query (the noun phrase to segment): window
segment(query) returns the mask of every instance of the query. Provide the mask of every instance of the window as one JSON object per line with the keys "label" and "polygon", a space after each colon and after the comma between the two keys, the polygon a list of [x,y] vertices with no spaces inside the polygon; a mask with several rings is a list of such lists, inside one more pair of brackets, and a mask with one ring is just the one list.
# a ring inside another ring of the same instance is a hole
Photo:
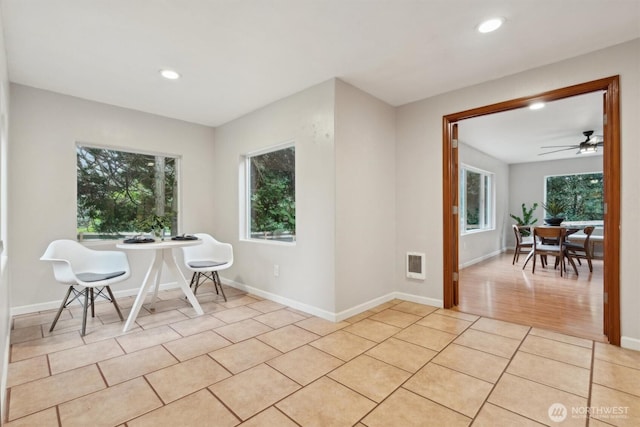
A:
{"label": "window", "polygon": [[565,221],[596,221],[601,222],[604,217],[604,185],[602,172],[590,173],[573,174],[550,176],[545,177],[545,204],[553,203],[561,206],[563,211],[562,213]]}
{"label": "window", "polygon": [[289,145],[256,154],[246,155],[247,191],[247,229],[246,234],[249,238],[276,241],[291,242],[295,241],[296,230],[295,195],[295,146]]}
{"label": "window", "polygon": [[156,229],[161,230],[162,234],[177,234],[177,210],[178,192],[176,171],[179,158],[160,155],[135,153],[88,146],[77,145],[77,230],[79,240],[104,239],[117,239],[126,235],[151,232]]}
{"label": "window", "polygon": [[492,229],[494,228],[494,203],[493,174],[482,170],[462,165],[460,179],[460,225],[461,233],[473,232],[474,231]]}

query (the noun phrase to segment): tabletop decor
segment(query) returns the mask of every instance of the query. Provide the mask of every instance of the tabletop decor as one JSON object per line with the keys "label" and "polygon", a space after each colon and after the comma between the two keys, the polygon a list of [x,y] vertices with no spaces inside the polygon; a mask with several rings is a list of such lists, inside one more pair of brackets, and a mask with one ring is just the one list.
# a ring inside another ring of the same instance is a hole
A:
{"label": "tabletop decor", "polygon": [[544,220],[547,225],[554,226],[559,226],[564,220],[563,214],[566,207],[562,202],[553,200],[541,204],[547,213],[548,217]]}
{"label": "tabletop decor", "polygon": [[140,229],[145,232],[152,233],[154,237],[163,241],[165,237],[165,230],[171,227],[172,215],[170,214],[159,215],[155,213],[142,220],[139,224]]}

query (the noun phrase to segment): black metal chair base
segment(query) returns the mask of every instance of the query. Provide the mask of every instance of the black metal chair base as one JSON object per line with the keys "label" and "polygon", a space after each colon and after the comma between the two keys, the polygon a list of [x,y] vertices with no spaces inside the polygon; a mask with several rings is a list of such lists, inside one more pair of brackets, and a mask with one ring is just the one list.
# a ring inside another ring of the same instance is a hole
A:
{"label": "black metal chair base", "polygon": [[[194,295],[197,293],[197,289],[208,279],[214,283],[214,287],[217,295],[222,294],[225,302],[227,302],[227,299],[221,284],[217,270],[212,272],[194,272],[191,279],[190,285],[193,289]],[[201,280],[204,276],[204,278],[201,282]]]}
{"label": "black metal chair base", "polygon": [[[75,289],[75,285],[70,285],[68,290],[57,313],[49,330],[49,333],[53,331],[58,320],[63,310],[69,306],[73,301],[78,300],[83,306],[83,318],[81,335],[84,336],[86,333],[86,324],[88,307],[91,306],[91,316],[95,318],[95,310],[94,303],[96,297],[102,297],[111,302],[112,302],[121,321],[124,320],[123,316],[112,292],[109,286],[107,286],[96,288],[98,294],[94,294],[94,288],[86,287],[78,291]],[[84,295],[84,303],[80,299],[80,295]],[[69,301],[69,297],[73,291],[73,296]],[[106,288],[108,295],[103,294]]]}

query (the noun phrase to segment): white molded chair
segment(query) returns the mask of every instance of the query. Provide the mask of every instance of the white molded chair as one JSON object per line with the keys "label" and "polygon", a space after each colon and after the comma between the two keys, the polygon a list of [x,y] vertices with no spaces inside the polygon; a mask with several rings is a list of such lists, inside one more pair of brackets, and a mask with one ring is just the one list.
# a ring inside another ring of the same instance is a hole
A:
{"label": "white molded chair", "polygon": [[[219,242],[209,234],[201,233],[193,234],[203,242],[199,245],[182,247],[184,262],[187,268],[193,272],[190,286],[194,288],[194,294],[196,294],[198,288],[207,278],[213,281],[215,290],[217,294],[221,293],[225,301],[227,301],[219,278],[218,271],[231,267],[233,263],[233,249],[231,244]],[[201,280],[204,276],[204,280]]]}
{"label": "white molded chair", "polygon": [[[57,281],[70,286],[56,315],[49,331],[53,330],[64,308],[69,306],[76,299],[82,303],[79,296],[84,295],[83,312],[82,334],[84,337],[86,330],[86,322],[88,306],[91,305],[92,317],[95,317],[94,301],[96,296],[100,296],[112,302],[121,320],[124,320],[110,287],[111,284],[126,280],[131,274],[127,257],[125,253],[117,251],[98,251],[87,248],[76,241],[63,239],[51,242],[40,260],[51,262],[53,266],[54,276]],[[72,291],[74,296],[69,300]],[[94,288],[98,294],[94,296]],[[108,295],[103,293],[106,288]],[[82,288],[77,291],[76,287]]]}

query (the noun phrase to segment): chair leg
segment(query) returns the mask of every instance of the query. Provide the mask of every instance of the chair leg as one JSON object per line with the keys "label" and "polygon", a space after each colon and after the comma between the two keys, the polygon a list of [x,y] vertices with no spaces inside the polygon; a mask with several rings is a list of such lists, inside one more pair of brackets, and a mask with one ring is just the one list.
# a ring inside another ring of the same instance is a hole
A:
{"label": "chair leg", "polygon": [[123,316],[117,303],[111,290],[109,286],[106,286],[107,291],[112,302],[122,322],[124,320]]}
{"label": "chair leg", "polygon": [[512,263],[513,266],[517,260],[519,252],[519,248],[520,247],[516,246]]}
{"label": "chair leg", "polygon": [[58,321],[62,311],[65,307],[68,299],[73,289],[73,286],[69,286],[69,287],[65,296],[55,317],[51,326],[48,332],[52,332],[57,322]]}
{"label": "chair leg", "polygon": [[209,277],[212,282],[213,282],[216,293],[218,295],[220,294],[218,288],[216,278],[216,272],[214,271],[215,272],[211,272]]}
{"label": "chair leg", "polygon": [[82,330],[81,335],[84,336],[86,332],[86,326],[87,314],[89,303],[90,295],[89,288],[85,288],[84,292],[85,296],[84,302],[83,313],[83,317]]}
{"label": "chair leg", "polygon": [[[202,284],[200,281],[201,277],[204,276],[205,280],[208,278],[207,274],[198,271],[193,273],[191,277],[191,282],[189,282],[189,287],[194,289],[193,290],[193,295],[195,295],[198,293],[198,289]],[[210,279],[213,280],[213,278]]]}
{"label": "chair leg", "polygon": [[[536,261],[536,257],[534,253],[533,257],[532,272],[532,274],[535,274]],[[542,259],[541,257],[541,261],[542,263]],[[544,267],[544,262],[543,265]]]}
{"label": "chair leg", "polygon": [[95,298],[94,293],[94,288],[90,288],[90,296],[91,308],[91,312],[92,318],[95,318],[95,311],[94,302]]}
{"label": "chair leg", "polygon": [[524,270],[527,264],[531,258],[534,254],[533,249],[527,256],[523,265],[523,267],[522,269]]}
{"label": "chair leg", "polygon": [[[570,264],[571,264],[576,275],[579,275],[578,272],[577,268],[574,261],[573,262],[573,257],[567,256],[568,259]],[[566,272],[566,267],[565,270]]]}
{"label": "chair leg", "polygon": [[218,287],[219,287],[220,291],[221,292],[225,302],[227,302],[227,298],[225,294],[220,281],[219,276],[217,271],[215,271],[214,270],[213,275],[215,279],[214,282],[214,286],[216,286],[216,292]]}
{"label": "chair leg", "polygon": [[194,289],[194,295],[198,294],[197,293],[197,291],[201,283],[200,282],[201,276],[201,272],[197,272],[196,275],[196,279]]}

